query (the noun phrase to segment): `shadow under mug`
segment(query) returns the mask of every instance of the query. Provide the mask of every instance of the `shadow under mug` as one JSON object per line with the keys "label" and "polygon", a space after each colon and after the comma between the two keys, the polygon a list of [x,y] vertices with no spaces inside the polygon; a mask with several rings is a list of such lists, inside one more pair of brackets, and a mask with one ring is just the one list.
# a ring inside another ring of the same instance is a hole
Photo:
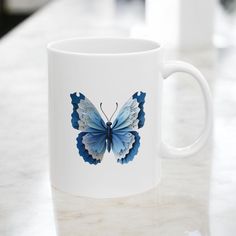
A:
{"label": "shadow under mug", "polygon": [[[80,196],[99,198],[123,197],[144,192],[155,187],[160,182],[160,157],[184,157],[192,155],[202,148],[208,138],[212,124],[212,106],[211,97],[208,85],[202,74],[194,67],[188,63],[176,61],[164,62],[163,57],[163,49],[158,43],[149,40],[125,38],[76,38],[53,42],[48,45],[49,83],[49,116],[50,148],[50,168],[52,185],[56,188],[65,192]],[[199,83],[204,98],[206,115],[204,128],[201,134],[192,145],[180,148],[173,147],[163,142],[161,134],[162,122],[162,94],[163,80],[176,72],[184,72],[190,74]]]}

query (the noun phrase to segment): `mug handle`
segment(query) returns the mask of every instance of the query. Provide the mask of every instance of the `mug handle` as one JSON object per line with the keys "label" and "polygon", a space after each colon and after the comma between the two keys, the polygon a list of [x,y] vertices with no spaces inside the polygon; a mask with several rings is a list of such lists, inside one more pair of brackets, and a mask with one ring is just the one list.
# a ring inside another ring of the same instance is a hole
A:
{"label": "mug handle", "polygon": [[213,115],[212,104],[212,100],[210,90],[208,84],[206,80],[200,71],[190,64],[185,62],[177,61],[172,61],[165,63],[163,71],[163,78],[165,79],[174,73],[178,72],[182,72],[187,73],[193,76],[196,80],[200,86],[201,90],[203,94],[205,106],[205,125],[199,137],[191,144],[187,146],[178,148],[170,145],[162,141],[161,150],[163,157],[184,157],[192,155],[199,151],[205,144],[209,136],[212,126]]}

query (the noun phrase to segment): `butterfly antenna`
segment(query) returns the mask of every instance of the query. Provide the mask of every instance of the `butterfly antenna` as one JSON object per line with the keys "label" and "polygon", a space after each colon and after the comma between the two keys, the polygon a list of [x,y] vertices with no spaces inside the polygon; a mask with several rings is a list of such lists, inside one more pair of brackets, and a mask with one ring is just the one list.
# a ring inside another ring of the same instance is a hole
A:
{"label": "butterfly antenna", "polygon": [[105,117],[106,117],[107,121],[109,121],[109,120],[102,108],[102,103],[100,103],[100,108]]}
{"label": "butterfly antenna", "polygon": [[118,103],[116,101],[116,108],[112,115],[111,116],[109,120],[110,122],[116,112],[118,108]]}

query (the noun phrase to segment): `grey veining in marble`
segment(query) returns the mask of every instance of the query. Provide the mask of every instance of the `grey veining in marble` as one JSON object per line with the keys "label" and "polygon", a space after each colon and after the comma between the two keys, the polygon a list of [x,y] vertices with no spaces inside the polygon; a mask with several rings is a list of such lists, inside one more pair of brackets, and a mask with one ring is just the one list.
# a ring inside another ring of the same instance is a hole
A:
{"label": "grey veining in marble", "polygon": [[[34,15],[0,41],[0,156],[0,236],[65,235],[103,235],[107,236],[122,235],[199,236],[236,236],[236,153],[235,149],[236,131],[236,88],[235,73],[236,49],[232,48],[215,51],[213,60],[202,61],[195,53],[185,54],[169,53],[166,57],[172,59],[185,59],[199,67],[208,80],[213,94],[215,119],[213,133],[206,147],[196,155],[185,159],[162,159],[162,181],[157,188],[139,195],[118,199],[91,199],[72,196],[51,188],[49,180],[48,166],[47,123],[47,68],[46,45],[49,41],[60,38],[79,36],[129,36],[133,26],[141,21],[138,4],[131,13],[124,16],[113,7],[114,1],[103,0],[101,1],[73,0],[53,2]],[[180,74],[166,80],[163,93],[164,123],[164,138],[173,144],[181,146],[191,143],[203,127],[204,113],[200,91],[196,83],[187,76]]]}

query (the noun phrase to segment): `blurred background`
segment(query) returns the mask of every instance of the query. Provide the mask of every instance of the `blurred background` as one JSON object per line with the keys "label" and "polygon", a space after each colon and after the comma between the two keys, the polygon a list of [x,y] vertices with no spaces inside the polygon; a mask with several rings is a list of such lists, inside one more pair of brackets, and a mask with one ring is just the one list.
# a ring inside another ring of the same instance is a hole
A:
{"label": "blurred background", "polygon": [[[101,5],[107,4],[103,12],[109,11],[114,13],[126,15],[132,23],[135,23],[134,34],[150,36],[166,43],[170,46],[179,46],[183,48],[188,48],[202,46],[209,46],[212,41],[216,47],[225,47],[233,45],[236,40],[236,31],[234,26],[236,19],[236,0],[209,0],[207,1],[181,0],[107,0],[95,1],[91,0],[87,0],[88,10],[89,11],[89,6],[93,8],[92,4]],[[51,0],[0,0],[0,37],[3,36],[28,17],[48,3]],[[142,28],[140,20],[141,18],[146,27]],[[133,20],[135,11],[136,18]],[[162,26],[165,21],[165,27]],[[137,15],[139,19],[137,22]]]}
{"label": "blurred background", "polygon": [[32,0],[34,1],[26,0],[1,0],[0,3],[0,36],[2,36],[5,34],[29,16],[38,9],[48,2],[48,0]]}

